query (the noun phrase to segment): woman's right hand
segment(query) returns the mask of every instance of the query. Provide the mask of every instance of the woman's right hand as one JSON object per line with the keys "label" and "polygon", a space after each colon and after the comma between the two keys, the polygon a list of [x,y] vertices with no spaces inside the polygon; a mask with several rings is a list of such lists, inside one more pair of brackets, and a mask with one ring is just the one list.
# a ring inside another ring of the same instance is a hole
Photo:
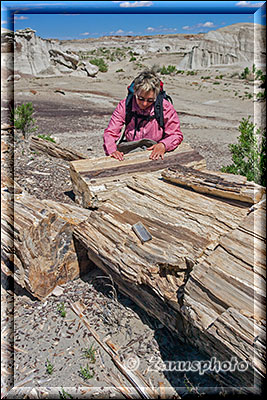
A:
{"label": "woman's right hand", "polygon": [[109,155],[112,157],[119,160],[120,161],[124,160],[123,159],[124,153],[121,152],[117,150],[111,154]]}

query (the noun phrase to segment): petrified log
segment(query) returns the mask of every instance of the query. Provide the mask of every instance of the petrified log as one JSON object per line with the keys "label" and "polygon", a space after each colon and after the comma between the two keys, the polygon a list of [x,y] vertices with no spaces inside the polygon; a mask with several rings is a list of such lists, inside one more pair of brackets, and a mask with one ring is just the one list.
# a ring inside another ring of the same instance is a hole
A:
{"label": "petrified log", "polygon": [[[129,296],[133,301],[185,340],[189,340],[212,356],[216,355],[221,360],[231,360],[230,353],[235,345],[236,349],[231,355],[237,357],[237,362],[244,361],[248,362],[247,370],[226,378],[237,385],[243,386],[247,379],[251,383],[257,366],[250,362],[256,341],[261,345],[263,330],[262,312],[255,317],[253,305],[253,295],[258,298],[257,309],[261,310],[262,292],[254,286],[254,280],[260,278],[259,286],[265,277],[261,266],[253,264],[253,250],[262,249],[262,233],[253,230],[253,214],[261,209],[251,212],[243,203],[233,203],[208,196],[151,177],[151,173],[129,178],[127,185],[116,190],[111,197],[96,210],[91,213],[89,218],[74,228],[74,237],[87,249],[89,258],[100,268],[111,276],[122,292]],[[152,240],[142,244],[131,227],[140,220],[152,236]],[[253,334],[253,323],[258,323],[257,328]],[[255,238],[258,238],[259,244],[253,245]],[[228,333],[224,336],[224,327]]]}
{"label": "petrified log", "polygon": [[88,217],[90,212],[75,206],[48,201],[41,201],[23,192],[19,194],[11,195],[7,192],[2,191],[2,258],[8,268],[14,271],[14,281],[26,289],[34,296],[41,299],[47,296],[56,286],[78,277],[82,269],[89,266],[86,254],[73,239],[73,232],[74,226],[80,223]]}
{"label": "petrified log", "polygon": [[[175,312],[180,310],[177,291],[184,285],[192,268],[204,254],[208,254],[217,244],[220,237],[236,227],[247,213],[247,209],[222,202],[188,190],[168,184],[160,180],[152,179],[150,173],[142,176],[129,178],[127,186],[118,188],[115,195],[100,206],[99,210],[92,212],[87,220],[74,229],[74,235],[88,250],[89,257],[94,263],[107,272],[115,275],[113,280],[123,287],[124,291],[151,314],[158,318],[171,329],[175,330],[177,317]],[[152,236],[152,240],[142,244],[133,231],[131,226],[140,220]]]}
{"label": "petrified log", "polygon": [[87,156],[83,154],[72,149],[66,148],[65,148],[50,141],[45,140],[41,138],[36,137],[32,137],[31,139],[30,146],[31,149],[36,151],[40,151],[50,155],[56,158],[60,158],[69,161],[77,160],[81,159],[85,159],[88,157]]}
{"label": "petrified log", "polygon": [[249,182],[246,177],[238,175],[208,171],[198,171],[198,170],[180,165],[181,166],[171,167],[163,171],[162,172],[162,176],[165,180],[188,187],[200,193],[210,194],[224,198],[246,202],[252,204],[259,202],[265,192],[265,188],[253,182]]}
{"label": "petrified log", "polygon": [[85,208],[97,208],[111,196],[111,192],[119,186],[125,186],[130,176],[141,174],[145,172],[157,172],[160,178],[160,171],[167,167],[180,164],[200,169],[206,166],[205,160],[199,153],[194,150],[186,143],[182,143],[177,149],[164,155],[164,160],[149,160],[149,151],[143,151],[126,154],[122,162],[110,157],[103,157],[95,159],[79,160],[70,163],[70,174],[75,195],[75,201]]}
{"label": "petrified log", "polygon": [[[263,377],[265,373],[264,356],[265,352],[266,330],[265,326],[266,322],[265,297],[266,271],[265,226],[266,209],[258,208],[244,219],[236,229],[221,238],[217,247],[207,258],[193,269],[185,286],[181,309],[184,319],[184,327],[189,341],[199,347],[203,347],[203,342],[207,352],[218,359],[229,361],[234,357],[239,360],[245,360],[254,369],[255,377]],[[237,369],[233,372],[236,379],[243,379],[243,386],[252,387],[258,383],[254,381],[253,373],[247,374]]]}

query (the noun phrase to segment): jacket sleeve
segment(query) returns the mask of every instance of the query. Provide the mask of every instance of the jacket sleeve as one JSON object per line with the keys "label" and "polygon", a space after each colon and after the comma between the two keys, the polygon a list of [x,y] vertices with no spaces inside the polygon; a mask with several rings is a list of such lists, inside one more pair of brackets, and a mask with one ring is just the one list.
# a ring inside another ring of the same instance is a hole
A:
{"label": "jacket sleeve", "polygon": [[111,154],[117,150],[116,141],[120,138],[121,134],[121,130],[125,122],[125,99],[121,101],[120,101],[113,113],[109,122],[108,126],[104,131],[103,139],[104,141],[103,147],[106,155],[110,155]]}
{"label": "jacket sleeve", "polygon": [[165,129],[165,137],[158,142],[163,142],[166,148],[166,151],[170,151],[173,150],[181,143],[183,139],[183,135],[180,129],[180,121],[176,111],[171,103],[166,100],[163,100],[164,119]]}

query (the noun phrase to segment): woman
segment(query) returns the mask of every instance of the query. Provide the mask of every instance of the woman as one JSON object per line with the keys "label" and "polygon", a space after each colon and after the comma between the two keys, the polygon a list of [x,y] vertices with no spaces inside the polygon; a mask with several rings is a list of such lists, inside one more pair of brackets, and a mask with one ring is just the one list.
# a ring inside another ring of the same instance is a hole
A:
{"label": "woman", "polygon": [[[161,82],[159,78],[153,70],[146,70],[137,76],[133,83],[133,96],[131,106],[132,115],[137,117],[130,120],[126,125],[124,135],[127,142],[136,141],[142,139],[150,139],[156,143],[146,149],[152,152],[149,158],[155,160],[164,158],[164,153],[175,149],[183,141],[183,135],[180,129],[180,122],[177,113],[171,103],[167,100],[163,99],[163,107],[164,129],[160,127],[155,115],[154,108],[157,97],[161,89]],[[123,152],[118,149],[116,143],[121,135],[121,130],[126,121],[126,99],[123,99],[118,105],[113,113],[108,126],[104,132],[104,149],[106,154],[119,160],[123,160]]]}

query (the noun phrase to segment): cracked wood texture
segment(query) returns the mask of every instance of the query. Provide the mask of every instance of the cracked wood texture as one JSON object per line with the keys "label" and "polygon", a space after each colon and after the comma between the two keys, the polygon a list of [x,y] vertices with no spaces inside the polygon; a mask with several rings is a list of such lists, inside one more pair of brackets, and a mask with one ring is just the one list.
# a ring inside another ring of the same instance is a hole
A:
{"label": "cracked wood texture", "polygon": [[9,194],[8,187],[2,190],[2,226],[1,230],[2,236],[1,244],[2,254],[2,271],[8,275],[13,275],[16,283],[25,288],[36,298],[43,299],[58,285],[62,284],[79,276],[83,268],[88,267],[88,259],[86,254],[73,239],[73,232],[74,226],[80,223],[88,217],[90,212],[74,206],[46,200],[41,201],[23,192],[16,194]]}
{"label": "cracked wood texture", "polygon": [[[149,304],[148,311],[158,318],[164,320],[166,313],[161,315],[158,311],[157,300],[162,301],[175,310],[180,310],[178,291],[185,283],[192,268],[217,245],[220,237],[238,226],[247,213],[247,208],[230,204],[166,183],[151,174],[128,178],[127,186],[118,188],[115,195],[101,205],[99,209],[91,213],[89,218],[75,228],[74,235],[88,250],[89,257],[98,265],[107,271],[114,273],[118,279],[138,287],[145,288],[141,305],[146,307],[146,291],[152,294],[154,305]],[[132,225],[138,222],[142,222],[152,236],[152,240],[143,244],[139,240],[132,229]],[[175,317],[166,325],[175,330]]]}
{"label": "cracked wood texture", "polygon": [[242,220],[237,228],[222,237],[214,251],[193,269],[186,284],[181,311],[184,317],[184,328],[190,341],[200,347],[205,343],[205,348],[209,354],[219,359],[230,360],[233,356],[240,360],[246,360],[254,369],[249,368],[246,373],[235,370],[235,377],[246,382],[246,386],[260,385],[260,379],[267,373],[264,358],[266,343],[266,308],[265,304],[266,266],[266,243],[265,226],[266,208],[264,205],[249,214]]}
{"label": "cracked wood texture", "polygon": [[87,156],[79,152],[72,149],[65,148],[54,143],[41,138],[36,137],[32,137],[30,143],[30,148],[33,150],[42,152],[50,155],[56,158],[60,158],[69,161],[77,160],[81,159],[85,159],[88,157]]}
{"label": "cracked wood texture", "polygon": [[253,182],[249,182],[246,177],[243,176],[209,171],[197,171],[196,169],[187,167],[180,165],[181,166],[171,167],[163,171],[162,172],[162,177],[168,181],[191,188],[198,192],[218,196],[223,198],[236,200],[246,202],[250,204],[258,203],[261,199],[265,192],[265,188]]}
{"label": "cracked wood texture", "polygon": [[79,160],[70,162],[70,174],[76,202],[86,208],[97,208],[111,196],[111,192],[116,191],[119,186],[125,186],[130,176],[150,172],[158,171],[158,176],[164,168],[180,164],[200,169],[206,167],[206,161],[198,152],[194,150],[186,143],[182,143],[178,148],[171,152],[165,153],[164,160],[150,160],[149,157],[150,152],[145,151],[134,152],[124,155],[124,161],[119,161],[113,158],[107,156],[94,159]]}
{"label": "cracked wood texture", "polygon": [[[264,272],[262,262],[258,265],[254,264],[253,250],[260,250],[260,260],[263,255],[262,244],[264,240],[262,231],[253,230],[253,218],[263,216],[259,210],[251,212],[247,204],[205,195],[160,179],[156,171],[146,174],[129,177],[125,185],[119,187],[97,210],[92,212],[89,218],[74,229],[74,237],[87,249],[89,258],[101,269],[112,276],[118,287],[136,303],[174,332],[211,355],[215,355],[221,360],[231,360],[231,356],[236,356],[238,360],[249,361],[257,345],[259,354],[263,348],[263,318],[261,310],[262,292],[260,288],[264,281]],[[251,383],[255,373],[261,373],[263,368],[251,363],[245,372],[224,376],[225,381],[242,386],[245,378]],[[152,240],[142,244],[133,231],[131,226],[140,220],[152,235]],[[253,306],[253,295],[259,299],[257,304],[259,316],[255,317]],[[255,288],[255,279],[260,281]],[[257,324],[257,330],[253,331],[254,324]]]}

